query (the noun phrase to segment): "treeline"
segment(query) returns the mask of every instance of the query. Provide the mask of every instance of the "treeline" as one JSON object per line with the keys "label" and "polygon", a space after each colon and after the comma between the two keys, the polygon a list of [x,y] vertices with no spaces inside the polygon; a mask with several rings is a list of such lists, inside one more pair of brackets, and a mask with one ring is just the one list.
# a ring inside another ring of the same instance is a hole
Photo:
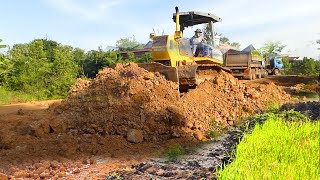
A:
{"label": "treeline", "polygon": [[[24,44],[16,44],[4,54],[0,54],[0,88],[10,92],[18,92],[31,95],[37,100],[44,99],[62,98],[65,97],[69,89],[77,78],[94,78],[99,70],[114,63],[121,63],[129,61],[138,62],[143,62],[151,59],[150,54],[147,54],[140,58],[134,57],[133,53],[129,53],[129,60],[125,60],[119,56],[117,51],[104,51],[100,48],[86,52],[84,50],[66,45],[63,45],[55,41],[46,39],[36,39],[31,42]],[[3,92],[1,96],[5,96]]]}
{"label": "treeline", "polygon": [[288,61],[288,57],[284,57],[283,60],[285,67],[285,74],[298,75],[318,75],[320,72],[320,61],[315,59],[311,58],[304,57],[303,60],[295,60],[291,62]]}

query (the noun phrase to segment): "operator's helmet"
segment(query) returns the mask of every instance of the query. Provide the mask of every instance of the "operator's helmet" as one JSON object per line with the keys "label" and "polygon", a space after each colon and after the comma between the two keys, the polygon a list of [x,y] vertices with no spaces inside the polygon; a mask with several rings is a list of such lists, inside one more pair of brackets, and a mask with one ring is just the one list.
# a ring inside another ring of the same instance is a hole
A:
{"label": "operator's helmet", "polygon": [[195,33],[202,33],[201,29],[196,29]]}

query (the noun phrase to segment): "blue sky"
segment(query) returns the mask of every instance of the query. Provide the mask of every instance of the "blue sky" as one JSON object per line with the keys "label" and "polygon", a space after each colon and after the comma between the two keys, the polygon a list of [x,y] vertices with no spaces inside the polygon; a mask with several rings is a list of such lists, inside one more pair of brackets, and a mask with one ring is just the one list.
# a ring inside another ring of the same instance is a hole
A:
{"label": "blue sky", "polygon": [[[66,44],[81,48],[86,50],[95,49],[99,46],[105,47],[110,46],[114,46],[116,41],[121,38],[134,35],[138,41],[143,43],[148,41],[149,34],[154,30],[159,33],[172,34],[175,28],[172,18],[175,6],[179,6],[180,11],[200,11],[212,13],[222,18],[222,22],[216,23],[215,26],[216,30],[226,36],[232,41],[240,42],[243,48],[251,43],[256,47],[261,47],[266,41],[280,41],[288,46],[283,51],[292,55],[303,56],[316,57],[320,54],[315,43],[315,39],[320,39],[320,0],[270,0],[266,1],[242,0],[203,0],[199,1],[191,0],[170,0],[166,1],[142,0],[61,0],[31,0],[27,1],[21,0],[1,0],[0,4],[2,16],[0,32],[0,38],[4,40],[3,44],[7,44],[11,46],[16,43],[26,43],[31,41],[36,38],[48,38]],[[189,29],[185,32],[185,36],[192,36],[195,28]]]}

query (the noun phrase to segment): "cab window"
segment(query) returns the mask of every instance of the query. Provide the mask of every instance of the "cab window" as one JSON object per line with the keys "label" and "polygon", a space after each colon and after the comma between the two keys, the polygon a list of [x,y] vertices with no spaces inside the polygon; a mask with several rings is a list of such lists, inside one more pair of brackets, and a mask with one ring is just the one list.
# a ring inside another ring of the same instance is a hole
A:
{"label": "cab window", "polygon": [[179,42],[179,47],[180,55],[184,56],[193,57],[192,50],[191,52],[191,47],[189,39],[180,39]]}

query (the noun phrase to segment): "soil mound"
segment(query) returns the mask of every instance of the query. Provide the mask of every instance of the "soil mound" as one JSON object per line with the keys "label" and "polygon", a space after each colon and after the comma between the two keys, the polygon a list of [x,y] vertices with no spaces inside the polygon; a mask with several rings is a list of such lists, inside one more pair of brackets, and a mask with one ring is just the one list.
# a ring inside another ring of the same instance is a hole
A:
{"label": "soil mound", "polygon": [[206,81],[195,88],[186,93],[179,94],[178,89],[178,84],[168,81],[158,73],[151,73],[133,63],[126,65],[117,64],[114,68],[107,68],[98,73],[97,78],[91,81],[78,80],[78,81],[71,90],[68,98],[64,101],[51,107],[50,110],[57,114],[66,123],[67,131],[77,134],[85,134],[118,135],[126,137],[129,142],[155,141],[177,137],[193,136],[199,140],[203,140],[207,138],[208,132],[219,129],[233,124],[235,120],[239,119],[264,108],[266,103],[272,101],[280,102],[289,99],[288,95],[278,87],[272,83],[255,87],[243,84],[231,75],[222,71],[217,73],[216,77],[210,81]]}
{"label": "soil mound", "polygon": [[14,114],[0,115],[0,174],[5,173],[13,178],[29,178],[34,179],[41,178],[64,177],[78,174],[77,179],[83,176],[79,171],[86,173],[86,167],[96,161],[100,161],[99,156],[108,157],[104,165],[108,164],[108,168],[113,167],[114,161],[109,161],[109,157],[119,164],[113,168],[123,168],[123,162],[129,163],[133,160],[154,156],[155,151],[171,144],[197,142],[206,138],[225,127],[230,126],[243,117],[262,110],[270,104],[286,101],[290,97],[273,83],[265,84],[254,84],[246,85],[229,74],[224,72],[217,72],[215,78],[202,84],[186,93],[179,93],[178,84],[167,80],[158,73],[152,73],[140,68],[135,63],[125,65],[118,64],[111,68],[107,68],[101,71],[96,78],[90,81],[78,79],[76,84],[71,88],[68,98],[60,102],[54,104],[47,110],[31,112],[22,110]]}

